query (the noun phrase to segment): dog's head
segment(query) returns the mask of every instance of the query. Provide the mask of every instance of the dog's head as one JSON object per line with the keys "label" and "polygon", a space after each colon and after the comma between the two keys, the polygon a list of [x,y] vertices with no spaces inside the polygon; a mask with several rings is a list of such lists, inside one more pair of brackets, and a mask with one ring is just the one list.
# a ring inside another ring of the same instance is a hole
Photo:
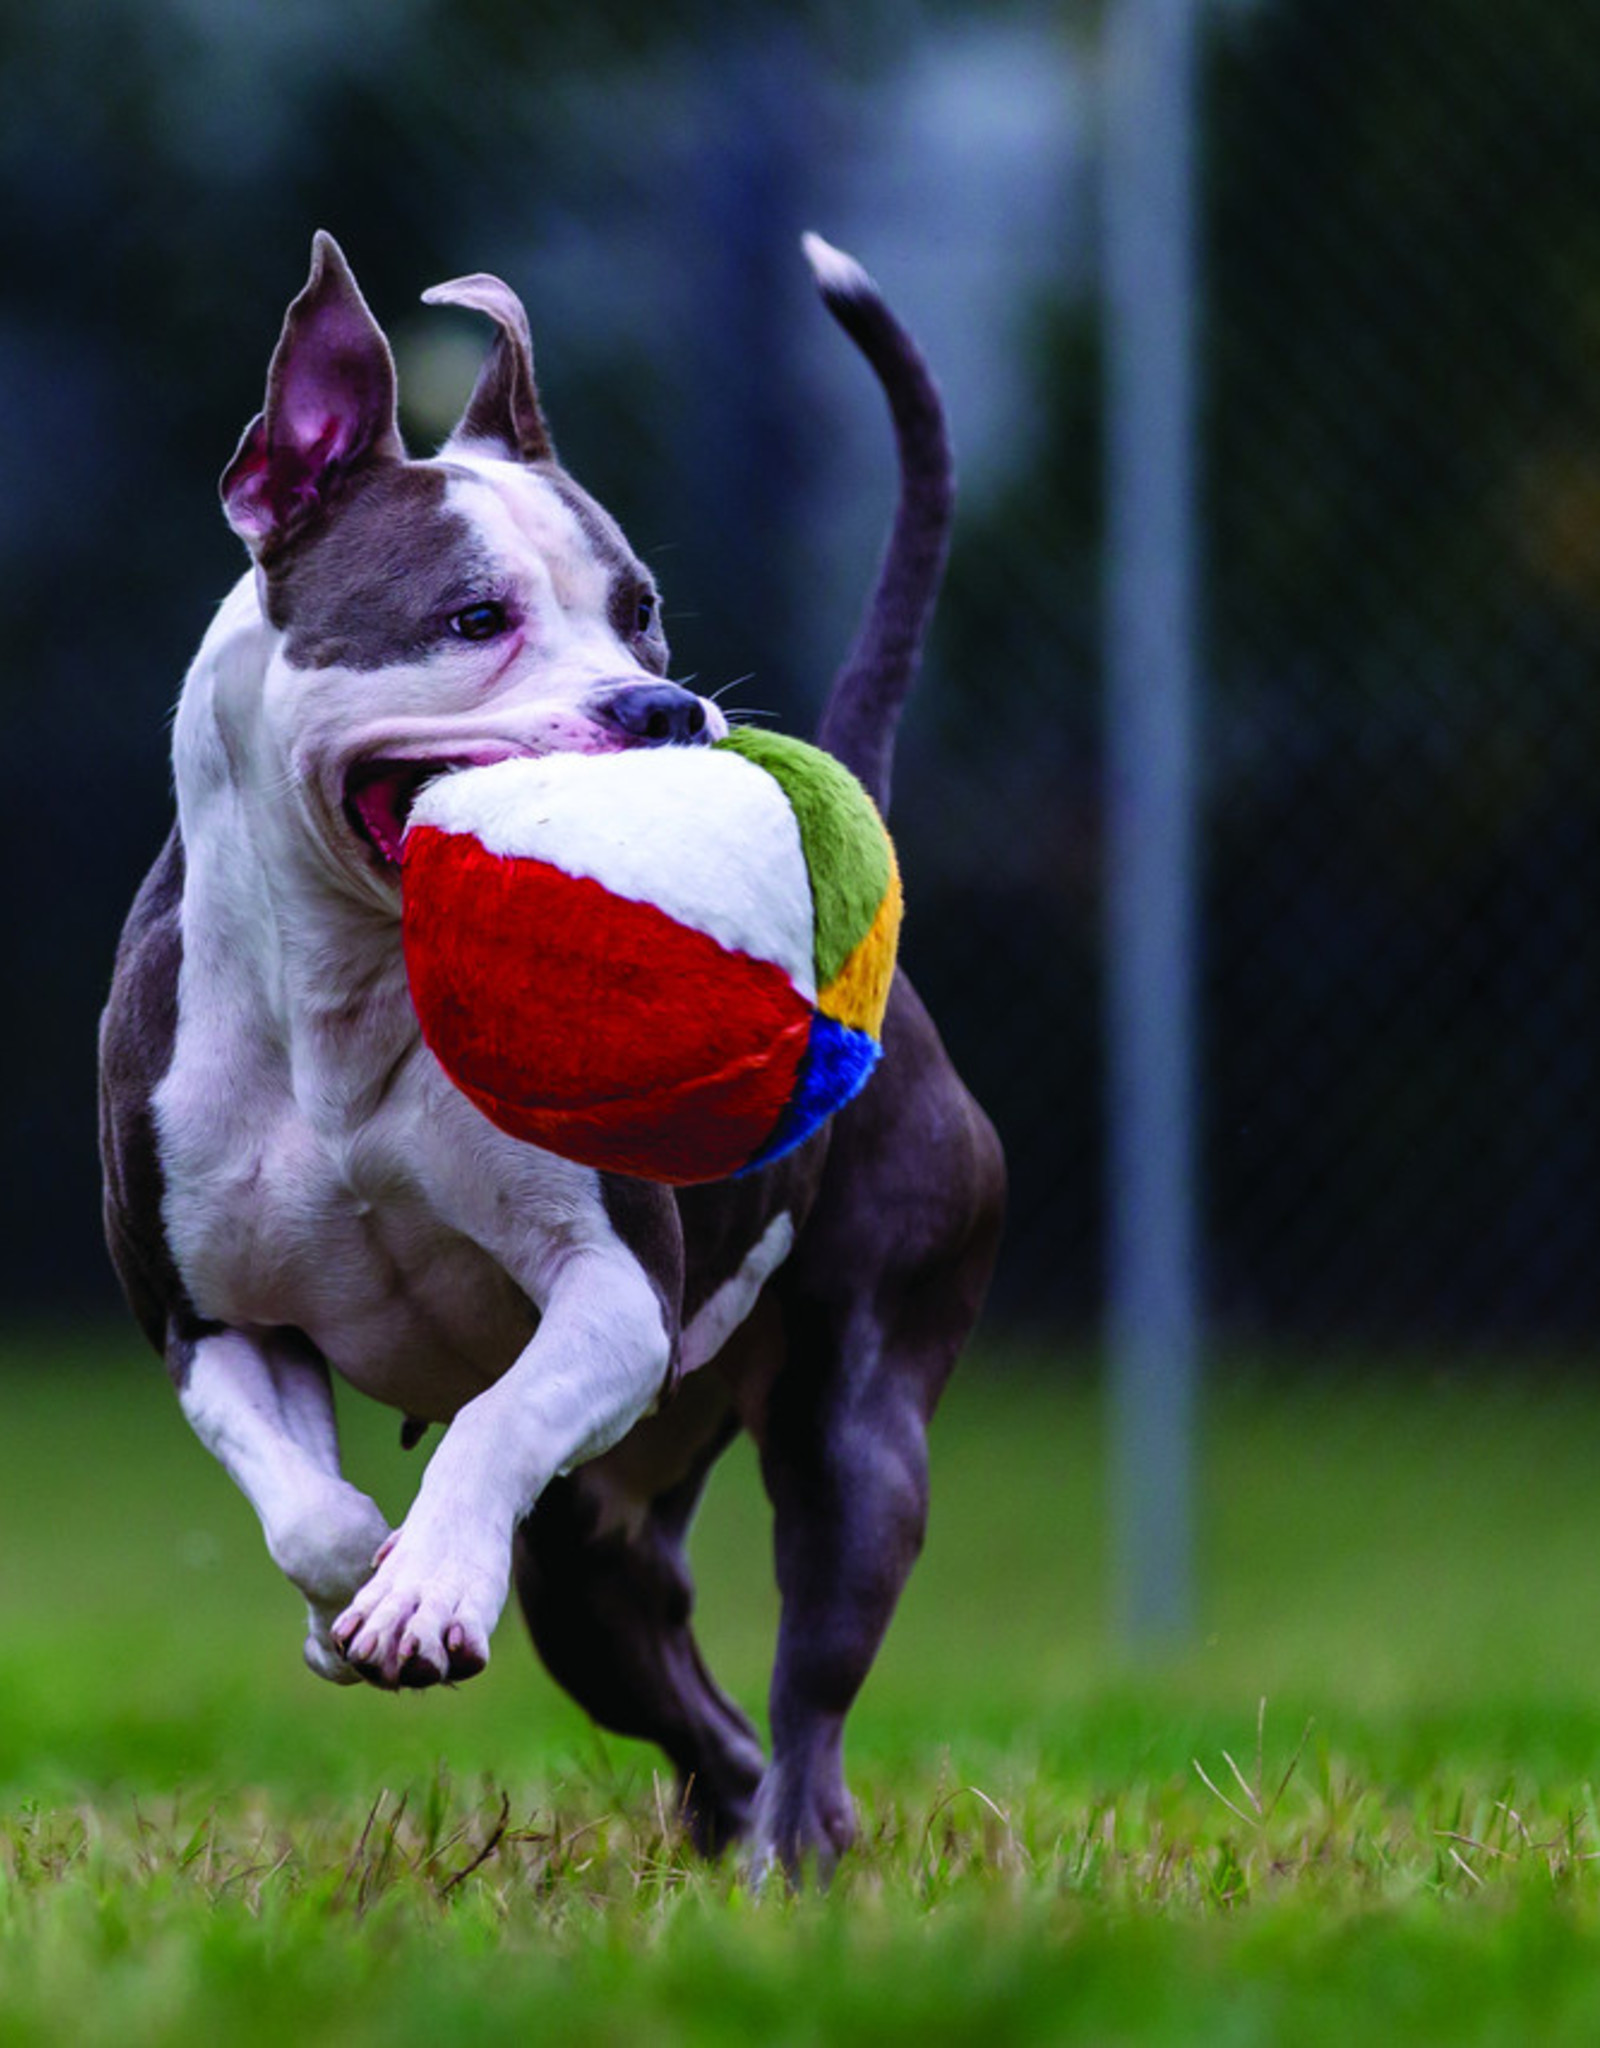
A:
{"label": "dog's head", "polygon": [[409,804],[423,783],[449,768],[524,754],[710,740],[727,729],[717,707],[667,679],[668,654],[656,584],[613,520],[557,463],[536,391],[526,313],[501,281],[481,274],[435,288],[426,299],[485,312],[500,330],[461,421],[434,460],[409,460],[397,427],[394,359],[335,242],[318,235],[308,284],[290,307],[269,372],[266,401],[221,480],[226,517],[251,550],[269,650],[251,716],[251,744],[295,793],[323,850],[365,888],[391,885]]}

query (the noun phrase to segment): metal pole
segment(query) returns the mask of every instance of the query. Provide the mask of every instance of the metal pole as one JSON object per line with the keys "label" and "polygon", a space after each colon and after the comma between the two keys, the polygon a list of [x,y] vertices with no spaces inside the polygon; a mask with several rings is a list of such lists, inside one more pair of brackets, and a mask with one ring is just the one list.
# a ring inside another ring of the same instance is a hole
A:
{"label": "metal pole", "polygon": [[1112,0],[1106,20],[1103,200],[1108,510],[1106,622],[1108,813],[1107,997],[1111,1463],[1115,1597],[1123,1637],[1139,1648],[1183,1636],[1193,1622],[1192,1462],[1199,1359],[1194,1178],[1194,609],[1192,316],[1194,301],[1193,96],[1197,0]]}

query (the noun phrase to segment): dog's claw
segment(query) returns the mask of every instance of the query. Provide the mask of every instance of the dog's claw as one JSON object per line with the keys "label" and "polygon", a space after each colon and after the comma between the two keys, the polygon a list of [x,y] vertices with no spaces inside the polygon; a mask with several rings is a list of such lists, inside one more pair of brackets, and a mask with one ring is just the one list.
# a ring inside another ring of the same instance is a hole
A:
{"label": "dog's claw", "polygon": [[422,1690],[441,1684],[453,1684],[475,1675],[485,1668],[487,1657],[468,1650],[452,1651],[443,1665],[423,1653],[419,1646],[409,1641],[402,1645],[396,1662],[353,1656],[348,1659],[351,1675],[384,1690]]}
{"label": "dog's claw", "polygon": [[453,1682],[476,1675],[484,1669],[488,1660],[486,1649],[480,1653],[468,1640],[464,1630],[457,1628],[450,1630],[447,1637],[449,1660],[448,1682]]}

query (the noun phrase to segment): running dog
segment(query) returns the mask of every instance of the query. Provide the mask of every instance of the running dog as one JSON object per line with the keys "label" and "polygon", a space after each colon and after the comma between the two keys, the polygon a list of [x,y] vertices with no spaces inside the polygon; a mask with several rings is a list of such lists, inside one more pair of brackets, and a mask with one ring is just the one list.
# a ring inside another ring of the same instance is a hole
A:
{"label": "running dog", "polygon": [[[173,731],[177,823],[131,908],[101,1028],[101,1110],[107,1240],[135,1316],[166,1362],[188,1421],[257,1510],[270,1555],[307,1600],[306,1662],[323,1678],[390,1688],[460,1681],[481,1670],[512,1585],[547,1667],[603,1726],[659,1744],[677,1770],[686,1826],[708,1854],[744,1842],[752,1869],[828,1870],[854,1834],[841,1734],[923,1538],[927,1503],[925,1426],[985,1296],[1004,1192],[1000,1148],[903,976],[889,1006],[882,1067],[861,1098],[801,1149],[753,1177],[680,1191],[584,1169],[500,1133],[450,1084],[420,1040],[401,955],[398,857],[409,805],[424,782],[462,766],[553,751],[706,744],[726,729],[716,705],[671,681],[657,585],[614,521],[558,464],[536,387],[525,311],[504,283],[476,274],[425,295],[488,315],[498,333],[460,423],[433,460],[411,460],[398,432],[393,357],[336,244],[322,234],[271,361],[265,402],[221,480],[225,515],[252,557],[187,673]],[[817,736],[887,805],[892,740],[942,574],[952,497],[939,396],[913,343],[855,262],[810,236],[805,245],[824,302],[876,371],[893,416],[902,480],[893,529],[859,637],[831,691]],[[772,1754],[708,1673],[692,1634],[684,1536],[713,1461],[742,1427],[754,1436],[773,1510],[781,1621],[770,1700]],[[401,1411],[408,1438],[445,1426],[399,1529],[340,1473],[332,1376]]]}

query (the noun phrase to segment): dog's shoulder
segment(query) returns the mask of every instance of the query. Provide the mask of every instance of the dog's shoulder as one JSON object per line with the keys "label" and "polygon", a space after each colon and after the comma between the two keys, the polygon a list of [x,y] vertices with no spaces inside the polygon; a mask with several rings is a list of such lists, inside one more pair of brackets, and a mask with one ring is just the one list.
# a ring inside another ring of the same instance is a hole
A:
{"label": "dog's shoulder", "polygon": [[113,1263],[139,1323],[157,1350],[164,1350],[169,1323],[186,1300],[162,1224],[163,1176],[152,1104],[155,1091],[171,1064],[177,1029],[179,976],[183,950],[181,911],[185,876],[184,847],[176,825],[138,892],[125,924],[100,1029],[100,1140],[104,1181],[104,1223]]}

